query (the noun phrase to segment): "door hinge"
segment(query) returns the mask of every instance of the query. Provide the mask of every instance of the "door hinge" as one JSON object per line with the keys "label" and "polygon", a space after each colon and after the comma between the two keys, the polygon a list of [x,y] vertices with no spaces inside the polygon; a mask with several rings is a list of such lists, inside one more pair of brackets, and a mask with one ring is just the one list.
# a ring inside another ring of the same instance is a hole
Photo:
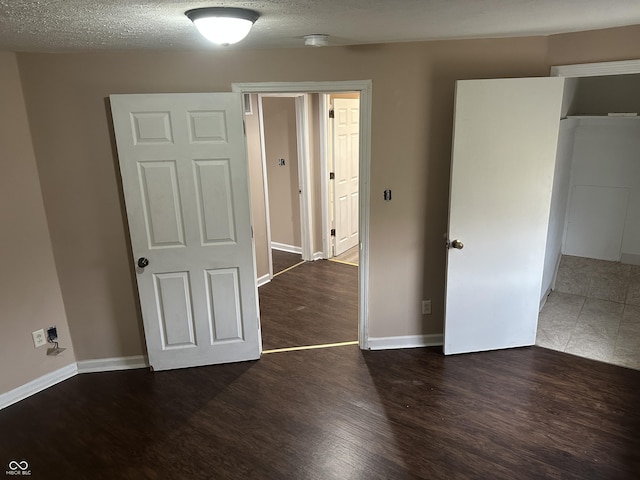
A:
{"label": "door hinge", "polygon": [[251,237],[254,238],[254,233],[253,226],[249,227],[251,228]]}
{"label": "door hinge", "polygon": [[335,115],[334,110],[332,107],[329,111],[329,118],[331,119],[335,118]]}
{"label": "door hinge", "polygon": [[336,229],[332,229],[331,228],[330,235],[335,237],[336,235]]}
{"label": "door hinge", "polygon": [[246,123],[244,119],[243,121],[243,130],[245,137],[246,135]]}
{"label": "door hinge", "polygon": [[330,180],[334,180],[335,178],[335,174],[334,172],[330,172],[329,174],[329,178]]}

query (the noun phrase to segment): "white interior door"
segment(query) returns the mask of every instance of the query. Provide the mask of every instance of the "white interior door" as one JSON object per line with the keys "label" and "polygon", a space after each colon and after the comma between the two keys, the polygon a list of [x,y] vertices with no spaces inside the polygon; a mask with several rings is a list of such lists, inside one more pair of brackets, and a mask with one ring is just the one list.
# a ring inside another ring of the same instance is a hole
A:
{"label": "white interior door", "polygon": [[445,354],[462,353],[531,345],[535,343],[539,303],[563,90],[563,78],[523,78],[519,79],[471,80],[457,82],[450,196],[449,231],[450,246],[448,254],[444,348]]}
{"label": "white interior door", "polygon": [[339,255],[358,244],[358,221],[359,201],[358,197],[359,179],[359,99],[334,99],[333,103],[334,113],[333,129],[334,171],[335,176],[334,191],[335,255]]}
{"label": "white interior door", "polygon": [[246,151],[240,94],[222,93],[192,94],[114,95],[110,97],[134,260],[137,264],[137,280],[150,365],[157,370],[256,359],[261,353],[255,268],[251,227]]}

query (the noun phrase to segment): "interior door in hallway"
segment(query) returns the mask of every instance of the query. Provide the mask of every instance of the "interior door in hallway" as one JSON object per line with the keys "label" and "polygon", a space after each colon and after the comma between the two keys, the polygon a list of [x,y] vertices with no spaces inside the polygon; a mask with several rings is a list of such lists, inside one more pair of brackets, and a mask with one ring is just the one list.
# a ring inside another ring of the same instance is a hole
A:
{"label": "interior door in hallway", "polygon": [[132,247],[150,365],[158,370],[254,359],[259,358],[261,349],[247,170],[247,162],[240,95],[228,93],[115,95],[110,97]]}
{"label": "interior door in hallway", "polygon": [[457,81],[451,179],[444,349],[445,354],[489,350],[535,344],[538,313],[563,91],[563,78],[521,78],[511,79]]}
{"label": "interior door in hallway", "polygon": [[358,230],[359,226],[359,130],[359,99],[351,99],[335,98],[333,102],[334,115],[333,126],[333,155],[335,180],[334,185],[334,203],[335,249],[334,255],[339,255],[358,244],[359,234]]}

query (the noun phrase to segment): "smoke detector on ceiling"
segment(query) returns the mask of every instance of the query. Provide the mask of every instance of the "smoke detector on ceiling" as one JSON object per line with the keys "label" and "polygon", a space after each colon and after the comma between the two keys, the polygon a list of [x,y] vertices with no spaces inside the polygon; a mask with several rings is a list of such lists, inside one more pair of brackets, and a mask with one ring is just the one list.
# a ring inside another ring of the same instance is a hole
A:
{"label": "smoke detector on ceiling", "polygon": [[321,47],[328,45],[328,39],[329,35],[323,34],[312,34],[304,36],[305,44],[306,46]]}

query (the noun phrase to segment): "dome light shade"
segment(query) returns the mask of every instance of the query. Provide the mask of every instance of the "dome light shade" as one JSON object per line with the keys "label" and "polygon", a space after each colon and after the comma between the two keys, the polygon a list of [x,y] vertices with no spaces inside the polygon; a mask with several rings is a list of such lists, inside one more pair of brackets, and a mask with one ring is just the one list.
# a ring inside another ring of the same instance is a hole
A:
{"label": "dome light shade", "polygon": [[247,36],[254,22],[259,18],[259,14],[255,11],[239,8],[212,7],[189,10],[185,14],[195,25],[201,34],[211,42],[221,45],[229,45],[239,42]]}
{"label": "dome light shade", "polygon": [[310,34],[303,37],[305,41],[306,46],[319,47],[328,46],[328,39],[329,35],[325,34]]}

